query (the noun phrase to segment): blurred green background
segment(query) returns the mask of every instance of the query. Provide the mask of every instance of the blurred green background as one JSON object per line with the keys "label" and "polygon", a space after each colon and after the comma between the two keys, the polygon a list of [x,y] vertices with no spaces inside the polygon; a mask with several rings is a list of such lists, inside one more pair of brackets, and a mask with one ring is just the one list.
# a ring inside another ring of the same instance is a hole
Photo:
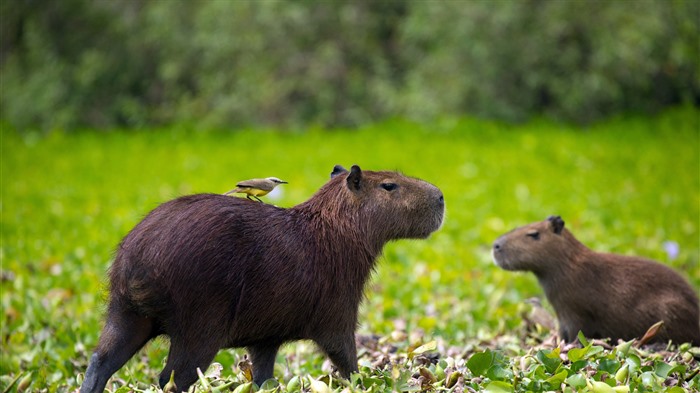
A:
{"label": "blurred green background", "polygon": [[[326,181],[334,164],[358,164],[365,170],[397,170],[432,182],[445,192],[448,214],[443,228],[426,241],[400,241],[387,245],[362,307],[360,333],[385,335],[402,326],[458,345],[520,331],[525,298],[543,295],[532,275],[501,271],[489,260],[490,244],[498,235],[514,227],[558,213],[582,242],[598,250],[645,256],[673,266],[700,289],[700,89],[698,49],[700,1],[331,1],[202,1],[12,0],[0,2],[0,139],[2,340],[1,385],[30,370],[38,384],[56,392],[73,390],[99,334],[106,290],[105,274],[117,243],[146,213],[164,201],[189,193],[227,191],[239,180],[274,175],[290,182],[270,202],[287,208],[305,200]],[[117,374],[125,380],[155,381],[168,347],[159,341]],[[303,351],[304,344],[286,350],[302,352],[301,372],[318,373],[323,357]],[[229,368],[241,352],[223,351],[217,359]]]}
{"label": "blurred green background", "polygon": [[8,0],[0,3],[2,13],[0,63],[3,75],[2,116],[20,129],[141,127],[185,123],[201,128],[228,128],[244,125],[293,126],[355,126],[394,117],[430,121],[439,116],[468,114],[509,121],[523,121],[542,114],[558,119],[587,123],[622,111],[646,113],[672,105],[700,102],[698,43],[700,2],[693,0],[579,1],[524,0],[487,1],[473,0],[432,1],[372,0],[335,1],[211,0],[174,1],[152,0]]}

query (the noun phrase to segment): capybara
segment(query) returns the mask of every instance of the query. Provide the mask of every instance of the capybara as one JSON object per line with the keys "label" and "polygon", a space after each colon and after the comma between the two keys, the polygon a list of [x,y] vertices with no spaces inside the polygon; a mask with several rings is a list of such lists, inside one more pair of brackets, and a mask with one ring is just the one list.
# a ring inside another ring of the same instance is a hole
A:
{"label": "capybara", "polygon": [[169,355],[159,380],[161,388],[167,383],[173,369],[177,388],[185,390],[197,380],[196,368],[206,369],[221,348],[245,347],[252,361],[254,381],[259,385],[273,376],[274,361],[280,345],[294,340],[311,339],[326,353],[344,378],[357,370],[355,333],[359,305],[363,297],[363,288],[386,242],[403,238],[426,238],[441,226],[445,206],[442,191],[427,182],[388,171],[363,171],[356,165],[349,171],[336,165],[329,181],[307,201],[291,208],[281,208],[244,199],[212,194],[184,196],[160,205],[135,226],[119,245],[109,273],[110,291],[105,325],[86,373],[81,393],[102,392],[109,378],[147,342],[156,336],[167,335],[170,339]]}
{"label": "capybara", "polygon": [[670,268],[657,262],[637,257],[595,252],[578,241],[565,226],[560,216],[552,216],[545,220],[517,228],[501,236],[494,242],[492,252],[495,263],[505,270],[532,271],[535,275],[558,316],[560,337],[568,342],[575,341],[580,330],[588,338],[605,338],[629,340],[642,337],[650,326],[660,321],[664,322],[663,328],[653,341],[672,341],[677,344],[691,342],[695,345],[700,345],[700,312],[697,294],[686,280]]}

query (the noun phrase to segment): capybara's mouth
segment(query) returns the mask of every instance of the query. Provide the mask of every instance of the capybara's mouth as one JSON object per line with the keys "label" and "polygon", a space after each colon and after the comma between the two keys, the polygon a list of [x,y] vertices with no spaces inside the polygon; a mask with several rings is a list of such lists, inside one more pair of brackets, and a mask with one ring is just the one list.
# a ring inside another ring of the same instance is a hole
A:
{"label": "capybara's mouth", "polygon": [[498,244],[494,244],[494,245],[491,249],[491,256],[494,264],[505,270],[512,270],[508,262],[505,254],[503,249]]}

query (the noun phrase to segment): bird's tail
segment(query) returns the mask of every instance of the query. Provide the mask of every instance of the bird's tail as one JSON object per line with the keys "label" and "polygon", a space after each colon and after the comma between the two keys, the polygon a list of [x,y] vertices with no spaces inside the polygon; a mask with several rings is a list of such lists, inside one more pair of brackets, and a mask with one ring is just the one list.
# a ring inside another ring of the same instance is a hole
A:
{"label": "bird's tail", "polygon": [[235,188],[225,193],[224,194],[224,195],[228,195],[236,193],[241,192],[241,189],[238,187]]}

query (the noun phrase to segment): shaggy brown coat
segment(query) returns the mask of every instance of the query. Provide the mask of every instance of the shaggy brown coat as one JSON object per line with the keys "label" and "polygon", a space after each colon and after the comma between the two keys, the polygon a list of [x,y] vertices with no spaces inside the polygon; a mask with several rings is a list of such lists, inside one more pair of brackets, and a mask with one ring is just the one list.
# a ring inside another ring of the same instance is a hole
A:
{"label": "shaggy brown coat", "polygon": [[166,384],[173,369],[178,388],[185,391],[197,379],[196,368],[206,369],[220,348],[246,347],[252,360],[254,380],[258,385],[272,377],[276,353],[283,343],[303,339],[313,339],[333,362],[343,377],[357,370],[354,334],[364,286],[385,243],[400,238],[425,238],[441,226],[445,202],[440,190],[427,182],[392,172],[362,171],[355,165],[350,172],[337,165],[330,181],[305,203],[287,209],[235,197],[211,194],[185,196],[162,204],[141,221],[122,241],[110,270],[111,288],[106,323],[87,370],[81,393],[102,392],[108,379],[149,340],[163,334],[170,337],[170,349],[166,365],[160,376],[161,387]]}
{"label": "shaggy brown coat", "polygon": [[564,340],[570,342],[575,340],[580,330],[588,338],[607,338],[629,340],[642,337],[648,328],[659,321],[664,321],[664,327],[654,340],[664,342],[670,340],[677,344],[688,342],[700,345],[700,311],[697,293],[684,278],[670,268],[657,262],[637,257],[595,252],[578,241],[564,226],[564,221],[558,216],[521,227],[501,236],[494,242],[492,252],[494,260],[502,269],[530,271],[535,274],[546,295],[556,312],[559,322],[559,333]]}

